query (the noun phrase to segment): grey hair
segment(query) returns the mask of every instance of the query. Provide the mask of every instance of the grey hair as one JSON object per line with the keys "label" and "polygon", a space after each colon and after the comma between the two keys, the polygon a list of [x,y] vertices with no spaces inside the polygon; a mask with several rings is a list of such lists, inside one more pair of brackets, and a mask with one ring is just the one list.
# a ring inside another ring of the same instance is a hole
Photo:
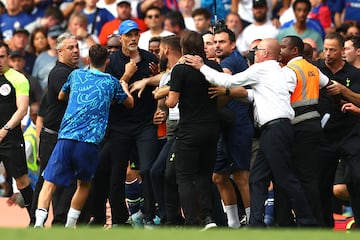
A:
{"label": "grey hair", "polygon": [[57,49],[61,49],[63,46],[63,41],[67,39],[73,39],[77,40],[76,36],[67,32],[64,33],[57,37],[56,43],[57,47]]}

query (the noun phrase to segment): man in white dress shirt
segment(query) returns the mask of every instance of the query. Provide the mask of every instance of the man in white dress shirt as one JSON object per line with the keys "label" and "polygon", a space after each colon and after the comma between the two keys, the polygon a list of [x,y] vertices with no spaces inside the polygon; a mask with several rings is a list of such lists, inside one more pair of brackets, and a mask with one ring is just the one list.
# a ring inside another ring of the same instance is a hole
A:
{"label": "man in white dress shirt", "polygon": [[[276,40],[272,39],[265,39],[259,43],[255,53],[255,64],[243,72],[230,76],[227,74],[221,73],[205,65],[198,56],[185,55],[185,59],[186,63],[200,70],[209,82],[215,84],[228,88],[230,92],[237,91],[239,97],[246,97],[254,102],[254,115],[255,121],[261,126],[261,131],[259,151],[250,171],[250,184],[251,204],[250,225],[257,227],[265,226],[263,219],[264,211],[264,203],[267,197],[267,188],[271,179],[285,190],[297,217],[296,221],[299,226],[312,226],[316,224],[303,190],[299,181],[295,176],[289,165],[291,157],[291,147],[294,137],[294,131],[290,121],[294,116],[294,111],[290,104],[290,95],[285,77],[278,62],[280,51],[280,46]],[[247,90],[240,86],[250,86],[253,90]]]}

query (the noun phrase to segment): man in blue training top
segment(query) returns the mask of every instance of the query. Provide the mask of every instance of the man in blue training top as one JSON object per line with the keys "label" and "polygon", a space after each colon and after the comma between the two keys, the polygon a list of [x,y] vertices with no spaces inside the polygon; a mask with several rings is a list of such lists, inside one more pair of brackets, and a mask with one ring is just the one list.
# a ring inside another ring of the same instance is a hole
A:
{"label": "man in blue training top", "polygon": [[[39,196],[38,207],[35,214],[36,218],[35,227],[43,227],[48,214],[48,210],[53,192],[55,191],[57,185],[64,186],[69,185],[74,179],[78,179],[77,189],[72,199],[65,227],[74,228],[88,195],[90,186],[90,182],[94,175],[98,162],[98,145],[103,139],[108,120],[109,110],[112,101],[115,99],[117,103],[121,103],[128,108],[132,108],[134,104],[133,98],[129,92],[126,81],[120,81],[109,74],[103,72],[108,62],[108,53],[106,47],[96,44],[89,49],[90,69],[75,70],[69,76],[58,97],[61,101],[69,98],[69,102],[61,124],[57,143],[43,174],[45,180]],[[137,69],[136,64],[131,61],[125,67],[126,76],[131,76]]]}

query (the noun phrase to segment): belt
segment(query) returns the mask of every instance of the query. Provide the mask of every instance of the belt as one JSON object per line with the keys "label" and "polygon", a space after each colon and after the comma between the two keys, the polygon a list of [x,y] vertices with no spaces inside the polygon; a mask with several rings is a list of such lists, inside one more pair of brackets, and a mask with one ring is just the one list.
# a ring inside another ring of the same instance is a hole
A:
{"label": "belt", "polygon": [[276,119],[269,121],[262,125],[260,129],[263,130],[268,127],[274,124],[282,122],[289,122],[290,124],[290,119],[286,118],[279,118],[277,119]]}
{"label": "belt", "polygon": [[58,133],[58,132],[48,128],[44,127],[42,127],[43,131],[52,135],[57,135]]}

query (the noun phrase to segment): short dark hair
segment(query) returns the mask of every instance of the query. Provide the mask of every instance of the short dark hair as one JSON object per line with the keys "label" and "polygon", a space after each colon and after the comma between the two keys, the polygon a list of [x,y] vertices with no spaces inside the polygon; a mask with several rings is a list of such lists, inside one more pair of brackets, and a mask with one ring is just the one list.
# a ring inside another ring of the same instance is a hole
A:
{"label": "short dark hair", "polygon": [[297,6],[297,4],[301,3],[305,3],[307,5],[307,9],[309,13],[311,9],[312,8],[310,0],[295,0],[295,3],[294,1],[292,8],[293,6],[293,10],[295,10],[296,6]]}
{"label": "short dark hair", "polygon": [[0,41],[0,48],[3,47],[5,47],[7,56],[9,56],[10,52],[10,48],[9,48],[8,44],[4,43],[6,42]]}
{"label": "short dark hair", "polygon": [[328,39],[333,40],[337,40],[339,44],[340,47],[344,47],[344,38],[340,33],[336,32],[331,32],[327,34],[326,35],[324,39],[324,40]]}
{"label": "short dark hair", "polygon": [[158,36],[153,36],[155,37],[151,37],[149,40],[149,44],[153,42],[159,42],[160,44],[161,40],[162,37]]}
{"label": "short dark hair", "polygon": [[179,11],[170,11],[166,13],[165,18],[165,19],[169,19],[171,26],[179,26],[183,31],[186,28],[184,19],[182,15]]}
{"label": "short dark hair", "polygon": [[95,67],[100,67],[104,65],[109,55],[108,51],[106,47],[101,45],[102,44],[96,44],[92,46],[91,46],[89,50],[89,56],[91,65]]}
{"label": "short dark hair", "polygon": [[152,10],[156,10],[161,14],[159,15],[163,15],[161,9],[159,7],[155,6],[151,5],[153,6],[151,6],[148,8],[146,10],[144,14],[145,14],[145,18],[147,15],[148,11]]}
{"label": "short dark hair", "polygon": [[299,37],[294,35],[287,35],[289,36],[285,36],[284,38],[288,38],[289,40],[290,46],[289,46],[291,49],[295,47],[299,48],[298,49],[298,51],[299,55],[303,55],[304,48],[304,44],[303,40]]}
{"label": "short dark hair", "polygon": [[52,6],[48,6],[45,11],[44,16],[45,17],[49,17],[51,16],[58,20],[59,20],[59,24],[61,24],[64,20],[64,16],[62,12],[59,8]]}
{"label": "short dark hair", "polygon": [[234,32],[227,28],[221,28],[223,29],[219,29],[215,31],[214,35],[221,33],[227,33],[230,41],[231,43],[236,42],[236,38]]}
{"label": "short dark hair", "polygon": [[348,35],[350,36],[346,36],[344,40],[345,41],[350,41],[352,42],[355,49],[359,49],[360,47],[360,36]]}
{"label": "short dark hair", "polygon": [[181,53],[180,38],[179,36],[174,35],[171,35],[161,38],[161,44],[168,45],[171,49],[180,53]]}
{"label": "short dark hair", "polygon": [[192,17],[194,18],[196,16],[201,15],[205,17],[206,20],[211,19],[211,14],[210,10],[209,10],[206,8],[199,8],[195,9],[192,13]]}
{"label": "short dark hair", "polygon": [[198,55],[205,59],[206,55],[205,55],[203,38],[202,38],[201,34],[198,33],[194,31],[187,31],[182,37],[180,41],[180,43],[182,50],[183,54]]}

